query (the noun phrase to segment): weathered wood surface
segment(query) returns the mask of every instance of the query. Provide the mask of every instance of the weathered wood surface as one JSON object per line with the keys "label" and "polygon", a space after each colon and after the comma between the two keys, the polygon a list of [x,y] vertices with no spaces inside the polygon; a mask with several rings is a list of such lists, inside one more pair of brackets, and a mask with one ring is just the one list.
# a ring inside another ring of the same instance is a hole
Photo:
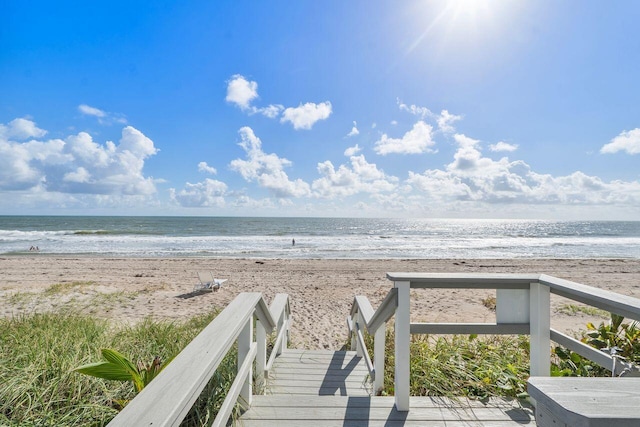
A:
{"label": "weathered wood surface", "polygon": [[355,351],[312,351],[287,349],[276,359],[268,380],[267,393],[274,394],[300,394],[322,396],[338,395],[345,396],[368,396],[371,389],[368,379],[368,371],[362,358],[357,356]]}
{"label": "weathered wood surface", "polygon": [[188,344],[158,376],[146,387],[108,424],[112,427],[147,426],[159,427],[164,426],[176,426],[180,424],[203,389],[247,323],[251,321],[255,315],[270,333],[276,325],[260,293],[241,293],[192,341]]}
{"label": "weathered wood surface", "polygon": [[522,406],[521,401],[513,400],[493,399],[486,403],[460,399],[410,397],[410,412],[400,412],[395,409],[393,397],[378,397],[369,395],[371,388],[363,361],[354,351],[343,351],[337,352],[317,350],[306,351],[288,349],[276,358],[267,387],[267,396],[254,396],[251,408],[237,421],[236,425],[249,427],[260,426],[302,426],[306,427],[321,426],[388,426],[440,426],[444,427],[481,426],[507,427],[528,425],[535,426],[532,407]]}
{"label": "weathered wood surface", "polygon": [[536,412],[543,410],[541,415],[554,417],[558,420],[557,425],[566,425],[574,427],[623,427],[640,426],[640,378],[583,378],[561,377],[530,377],[528,388],[530,396],[537,401],[538,407]]}
{"label": "weathered wood surface", "polygon": [[531,283],[538,283],[550,288],[551,293],[558,295],[621,315],[627,318],[640,321],[640,299],[555,277],[542,274],[464,273],[430,273],[408,272],[388,272],[387,279],[396,282],[409,281],[412,288],[445,288],[492,289],[527,289]]}
{"label": "weathered wood surface", "polygon": [[290,396],[279,395],[275,396],[256,396],[251,409],[239,420],[238,425],[250,427],[257,426],[370,426],[440,426],[444,427],[473,426],[493,426],[497,427],[518,426],[535,426],[532,408],[521,405],[519,401],[495,400],[485,403],[463,399],[454,399],[419,397],[411,397],[409,412],[399,412],[395,410],[393,397],[341,396],[296,396],[294,400]]}

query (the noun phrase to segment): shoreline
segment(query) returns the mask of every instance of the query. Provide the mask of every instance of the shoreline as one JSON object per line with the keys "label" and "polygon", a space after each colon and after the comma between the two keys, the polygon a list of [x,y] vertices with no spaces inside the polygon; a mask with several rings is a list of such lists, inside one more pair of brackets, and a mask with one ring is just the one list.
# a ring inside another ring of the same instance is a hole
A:
{"label": "shoreline", "polygon": [[[289,293],[293,322],[291,333],[292,346],[311,349],[340,348],[347,338],[346,321],[354,296],[367,295],[375,310],[393,285],[386,277],[386,272],[395,271],[415,272],[542,273],[630,296],[640,298],[640,258],[579,258],[439,259],[316,259],[177,257],[135,257],[28,253],[23,255],[0,255],[0,315],[7,317],[30,313],[57,310],[73,310],[126,323],[138,321],[149,316],[159,319],[180,319],[196,314],[223,308],[240,292],[262,292],[268,304],[276,293]],[[412,322],[495,322],[495,313],[484,305],[482,301],[496,295],[494,290],[412,290]],[[579,304],[552,295],[552,326],[562,331],[584,330],[587,322],[599,323],[607,320],[597,313],[582,311]],[[219,292],[191,295],[198,271],[212,271],[215,277],[229,279]]]}

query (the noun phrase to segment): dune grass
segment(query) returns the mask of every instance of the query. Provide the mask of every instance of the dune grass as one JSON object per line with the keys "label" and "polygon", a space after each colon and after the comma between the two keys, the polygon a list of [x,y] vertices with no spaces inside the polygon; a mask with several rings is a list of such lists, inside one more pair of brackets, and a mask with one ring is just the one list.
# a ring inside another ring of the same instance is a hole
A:
{"label": "dune grass", "polygon": [[[215,317],[214,313],[194,317],[182,322],[157,321],[148,319],[133,326],[115,326],[107,321],[80,314],[44,313],[9,319],[0,319],[0,426],[105,426],[118,412],[119,402],[130,400],[135,395],[131,383],[107,381],[73,372],[72,369],[86,363],[100,361],[100,348],[114,348],[136,361],[150,362],[156,355],[166,360],[174,356],[184,347]],[[205,425],[214,414],[221,400],[218,394],[201,397],[188,416],[186,425]],[[219,390],[229,386],[235,372],[235,355],[231,353],[207,388],[211,391]]]}
{"label": "dune grass", "polygon": [[[477,399],[483,399],[491,397],[520,397],[526,392],[526,381],[529,376],[529,341],[527,336],[485,336],[467,335],[445,336],[414,335],[411,339],[410,346],[411,367],[410,374],[410,396],[424,396],[465,397]],[[386,339],[384,385],[383,394],[394,395],[393,375],[394,364],[394,339],[392,331],[388,329]],[[373,339],[367,335],[367,347],[371,353],[373,347]]]}

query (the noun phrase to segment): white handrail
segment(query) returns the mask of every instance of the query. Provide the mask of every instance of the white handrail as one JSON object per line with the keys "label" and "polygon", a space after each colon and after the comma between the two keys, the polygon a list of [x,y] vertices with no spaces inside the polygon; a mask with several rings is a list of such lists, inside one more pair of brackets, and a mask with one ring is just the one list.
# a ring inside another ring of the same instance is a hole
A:
{"label": "white handrail", "polygon": [[[352,337],[352,350],[355,349],[358,355],[365,357],[365,362],[374,385],[374,392],[377,393],[382,390],[384,383],[384,371],[386,322],[395,314],[397,306],[397,293],[395,289],[392,289],[385,298],[378,309],[374,311],[368,299],[363,296],[355,296],[351,311],[351,317],[347,318],[347,322],[349,333]],[[366,346],[360,325],[359,319],[361,319],[363,324],[370,334],[374,335],[374,358],[373,363],[370,358],[368,350]]]}
{"label": "white handrail", "polygon": [[[612,357],[550,328],[550,294],[558,295],[612,312],[640,322],[640,299],[631,297],[542,274],[491,274],[469,273],[402,273],[387,273],[387,277],[394,282],[394,286],[378,309],[374,313],[366,297],[355,296],[350,319],[362,318],[370,333],[375,333],[374,344],[374,372],[381,372],[383,368],[378,368],[378,362],[384,359],[384,325],[392,316],[396,316],[395,329],[395,390],[397,411],[409,411],[409,333],[434,333],[449,334],[453,333],[530,334],[531,375],[550,375],[550,345],[552,340],[574,351],[608,369],[612,367]],[[461,323],[457,324],[431,323],[409,323],[409,292],[411,288],[497,289],[498,294],[497,303],[506,315],[498,315],[498,323],[490,324]],[[355,321],[349,323],[352,343],[358,350],[367,351],[357,332],[357,325]],[[382,386],[382,375],[375,375],[376,391]],[[628,368],[630,364],[620,363],[613,375]]]}
{"label": "white handrail", "polygon": [[[257,354],[266,349],[266,335],[276,328],[288,327],[288,296],[280,293],[276,298],[280,312],[272,312],[267,306],[260,293],[241,293],[221,312],[217,315],[209,325],[175,357],[172,362],[129,403],[109,424],[110,427],[127,426],[178,426],[182,421],[235,342],[238,341],[238,373],[213,425],[225,425],[238,397],[242,396],[244,401],[250,405],[251,401],[251,383],[253,376],[253,362],[258,358]],[[255,332],[257,343],[253,341],[253,319],[264,333]],[[257,375],[265,372],[264,359],[258,363]]]}

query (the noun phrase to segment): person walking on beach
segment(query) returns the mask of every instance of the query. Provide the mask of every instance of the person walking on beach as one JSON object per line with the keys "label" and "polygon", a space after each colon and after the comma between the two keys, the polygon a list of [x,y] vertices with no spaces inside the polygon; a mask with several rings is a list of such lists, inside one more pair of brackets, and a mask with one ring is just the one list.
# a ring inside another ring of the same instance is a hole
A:
{"label": "person walking on beach", "polygon": [[295,239],[292,239],[292,246],[295,246]]}

